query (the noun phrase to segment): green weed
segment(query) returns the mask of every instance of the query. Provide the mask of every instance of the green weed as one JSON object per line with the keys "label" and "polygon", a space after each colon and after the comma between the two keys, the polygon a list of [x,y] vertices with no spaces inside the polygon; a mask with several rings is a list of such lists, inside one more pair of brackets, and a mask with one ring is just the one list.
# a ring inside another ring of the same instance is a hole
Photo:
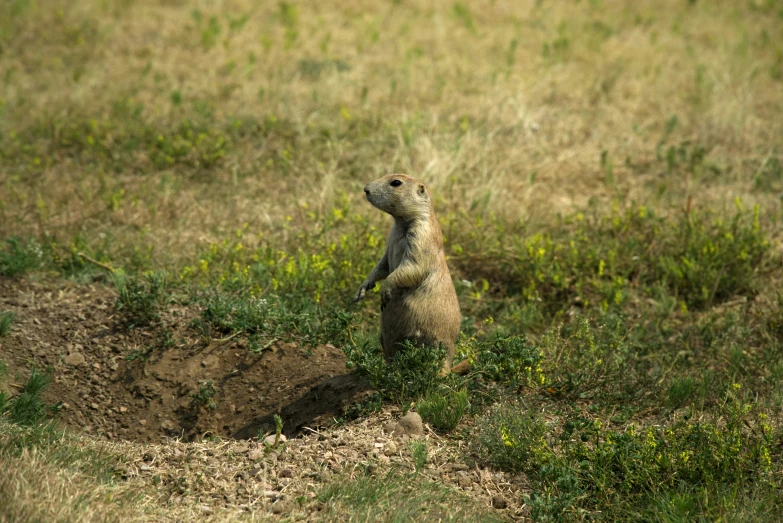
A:
{"label": "green weed", "polygon": [[[538,414],[507,407],[496,408],[481,420],[481,429],[477,439],[484,460],[509,471],[523,471],[537,478],[535,492],[529,500],[540,518],[572,517],[582,511],[595,511],[618,518],[628,510],[657,511],[658,499],[680,493],[700,493],[703,499],[735,499],[753,492],[779,507],[782,500],[775,492],[774,465],[782,459],[781,450],[770,445],[780,437],[764,412],[756,411],[736,393],[741,389],[739,385],[727,391],[725,407],[720,415],[721,425],[706,421],[679,420],[670,424],[641,427],[631,424],[621,431],[609,429],[600,419],[588,419],[578,416],[547,425]],[[717,516],[723,512],[720,506],[699,501],[692,508],[692,512]],[[730,487],[734,492],[728,497],[724,488]]]}
{"label": "green weed", "polygon": [[522,405],[514,404],[507,404],[494,407],[478,421],[476,437],[485,460],[493,465],[505,470],[529,472],[537,470],[553,460],[554,456],[545,438],[549,431],[546,425],[539,415],[530,411]]}
{"label": "green weed", "polygon": [[367,378],[372,386],[378,389],[386,399],[397,402],[408,402],[434,391],[443,380],[440,375],[446,352],[441,346],[418,346],[407,340],[402,343],[399,350],[388,364],[384,362],[380,346],[375,342],[368,340],[358,345],[346,345],[344,349],[348,358],[348,366],[355,369]]}
{"label": "green weed", "polygon": [[247,292],[237,293],[220,292],[196,298],[203,306],[200,325],[209,333],[214,332],[224,335],[244,334],[249,337],[251,350],[260,352],[277,340],[296,341],[308,349],[320,343],[340,343],[347,338],[352,320],[351,313],[340,308],[317,307],[307,300],[287,299],[272,295],[262,298],[255,297]]}
{"label": "green weed", "polygon": [[12,326],[16,318],[14,314],[9,311],[0,313],[0,337],[7,336],[10,332]]}
{"label": "green weed", "polygon": [[201,407],[206,407],[212,410],[216,409],[216,404],[213,397],[216,395],[217,391],[213,384],[212,380],[208,380],[201,383],[198,390],[191,393],[191,396],[196,404]]}

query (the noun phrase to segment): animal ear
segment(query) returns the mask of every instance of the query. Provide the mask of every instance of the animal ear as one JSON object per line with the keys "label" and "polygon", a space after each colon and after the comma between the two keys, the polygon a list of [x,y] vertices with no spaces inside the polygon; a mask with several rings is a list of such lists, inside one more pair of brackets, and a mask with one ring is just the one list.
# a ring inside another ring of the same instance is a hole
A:
{"label": "animal ear", "polygon": [[423,184],[419,184],[418,187],[418,192],[420,195],[424,195],[426,194],[426,190],[424,185]]}

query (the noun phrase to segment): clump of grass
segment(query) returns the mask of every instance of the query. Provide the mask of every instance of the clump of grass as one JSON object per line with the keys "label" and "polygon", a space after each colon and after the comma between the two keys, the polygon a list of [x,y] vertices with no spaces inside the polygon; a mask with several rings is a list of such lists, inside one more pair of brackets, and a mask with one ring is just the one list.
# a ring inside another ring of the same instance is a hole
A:
{"label": "clump of grass", "polygon": [[[22,386],[19,393],[10,397],[4,392],[0,390],[0,419],[22,426],[31,426],[39,424],[47,419],[50,414],[58,409],[59,407],[47,405],[42,398],[42,394],[49,384],[51,379],[50,374],[41,372],[33,366],[26,381]],[[0,361],[0,382],[4,381],[7,375],[7,366]]]}
{"label": "clump of grass", "polygon": [[166,273],[159,271],[148,273],[141,277],[129,276],[119,268],[112,273],[112,280],[117,290],[118,296],[114,306],[124,315],[125,325],[129,328],[142,327],[147,326],[159,320],[159,310],[164,298],[164,293],[166,289]]}
{"label": "clump of grass", "polygon": [[436,429],[445,432],[451,431],[458,425],[469,405],[468,391],[464,389],[459,391],[449,390],[441,393],[436,391],[431,392],[418,401],[416,405],[416,409],[423,419],[429,423]]}
{"label": "clump of grass", "polygon": [[0,313],[0,337],[6,336],[10,333],[11,327],[16,319],[14,313],[7,311]]}
{"label": "clump of grass", "polygon": [[5,248],[0,251],[0,276],[6,276],[10,277],[22,275],[27,272],[39,268],[43,263],[44,253],[40,244],[36,241],[32,239],[25,241],[18,237],[12,237],[5,240]]}
{"label": "clump of grass", "polygon": [[410,441],[408,445],[409,451],[413,459],[415,471],[417,473],[423,470],[427,463],[428,459],[428,452],[426,442],[420,439],[415,439]]}
{"label": "clump of grass", "polygon": [[682,406],[691,399],[692,395],[696,392],[697,386],[696,380],[692,377],[687,376],[683,377],[676,377],[669,386],[666,401],[667,407],[670,409],[675,409]]}

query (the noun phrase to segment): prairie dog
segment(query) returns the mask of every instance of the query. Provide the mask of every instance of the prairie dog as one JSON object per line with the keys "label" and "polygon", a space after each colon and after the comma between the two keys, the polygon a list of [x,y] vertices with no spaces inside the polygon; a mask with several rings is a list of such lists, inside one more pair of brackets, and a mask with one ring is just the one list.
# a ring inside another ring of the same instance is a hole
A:
{"label": "prairie dog", "polygon": [[385,278],[381,293],[381,343],[385,359],[389,362],[398,349],[398,343],[408,339],[419,345],[441,344],[448,350],[443,373],[450,371],[461,323],[460,308],[446,260],[441,229],[434,212],[431,195],[422,181],[403,174],[390,174],[366,185],[364,189],[368,202],[394,217],[394,224],[388,239],[385,253],[360,287],[354,301],[363,299],[367,290],[373,289],[377,281]]}

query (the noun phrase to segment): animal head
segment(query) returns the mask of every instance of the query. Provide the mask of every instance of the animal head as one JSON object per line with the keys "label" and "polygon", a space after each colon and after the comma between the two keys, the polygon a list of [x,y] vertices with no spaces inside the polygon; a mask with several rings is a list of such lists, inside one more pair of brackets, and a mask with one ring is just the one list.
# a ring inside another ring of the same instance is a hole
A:
{"label": "animal head", "polygon": [[426,218],[430,215],[431,207],[431,196],[425,184],[420,180],[404,174],[390,174],[367,184],[364,188],[367,200],[375,207],[397,218],[408,220],[420,218]]}

